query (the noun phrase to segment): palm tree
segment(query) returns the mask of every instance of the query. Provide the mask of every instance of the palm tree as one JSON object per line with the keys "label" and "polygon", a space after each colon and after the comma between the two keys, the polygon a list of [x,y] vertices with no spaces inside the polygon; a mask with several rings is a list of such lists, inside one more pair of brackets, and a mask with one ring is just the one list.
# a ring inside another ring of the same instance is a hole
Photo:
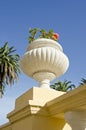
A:
{"label": "palm tree", "polygon": [[81,81],[80,85],[82,85],[86,84],[86,79],[82,78]]}
{"label": "palm tree", "polygon": [[72,82],[70,81],[65,80],[64,82],[59,81],[56,83],[53,84],[55,85],[50,85],[50,87],[58,91],[61,91],[66,92],[71,90],[76,87],[75,86],[75,85],[70,83]]}
{"label": "palm tree", "polygon": [[19,60],[20,58],[18,54],[14,54],[13,52],[17,51],[13,49],[15,48],[13,46],[9,48],[8,46],[8,42],[6,42],[3,47],[0,48],[0,93],[1,97],[4,91],[5,86],[10,84],[11,86],[16,80],[17,82],[18,76],[19,72],[20,74]]}

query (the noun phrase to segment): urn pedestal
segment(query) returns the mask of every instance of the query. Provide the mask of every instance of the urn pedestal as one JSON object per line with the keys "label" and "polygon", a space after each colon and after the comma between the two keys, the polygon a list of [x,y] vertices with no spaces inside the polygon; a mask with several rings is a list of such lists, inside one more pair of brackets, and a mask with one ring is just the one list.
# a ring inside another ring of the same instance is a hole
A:
{"label": "urn pedestal", "polygon": [[46,87],[49,88],[50,84],[50,80],[51,81],[57,77],[58,77],[65,73],[68,68],[69,64],[69,61],[67,57],[63,52],[63,50],[60,44],[53,40],[49,39],[42,38],[40,39],[35,40],[30,44],[29,44],[26,52],[22,58],[20,64],[22,69],[24,73],[30,77],[31,77],[38,81],[41,84],[38,86],[42,87]]}

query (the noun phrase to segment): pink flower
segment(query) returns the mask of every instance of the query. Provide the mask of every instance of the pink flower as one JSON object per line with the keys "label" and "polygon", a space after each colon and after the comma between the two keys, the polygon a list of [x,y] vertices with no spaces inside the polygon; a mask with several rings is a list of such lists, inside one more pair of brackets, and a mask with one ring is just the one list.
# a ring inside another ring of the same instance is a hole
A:
{"label": "pink flower", "polygon": [[54,33],[53,36],[54,39],[57,40],[59,39],[59,34],[58,33]]}

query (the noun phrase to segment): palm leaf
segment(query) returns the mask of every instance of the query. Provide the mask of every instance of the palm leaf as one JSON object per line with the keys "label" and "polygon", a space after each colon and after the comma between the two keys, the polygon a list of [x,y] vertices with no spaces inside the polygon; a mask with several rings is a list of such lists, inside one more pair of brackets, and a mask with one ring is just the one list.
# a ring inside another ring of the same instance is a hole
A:
{"label": "palm leaf", "polygon": [[81,81],[80,85],[82,85],[86,84],[86,79],[82,78]]}
{"label": "palm leaf", "polygon": [[18,78],[18,74],[20,73],[20,69],[19,62],[20,58],[18,54],[13,54],[16,50],[14,48],[14,46],[13,46],[9,48],[8,46],[8,42],[6,42],[3,47],[0,48],[0,89],[2,92],[3,94],[4,88],[3,90],[3,85],[5,87],[7,85],[11,85],[11,87],[13,83],[14,85],[14,83]]}
{"label": "palm leaf", "polygon": [[50,85],[50,87],[56,90],[66,92],[71,90],[76,87],[75,86],[75,85],[70,83],[72,82],[70,81],[65,80],[64,82],[59,81],[56,83],[53,84],[55,85]]}

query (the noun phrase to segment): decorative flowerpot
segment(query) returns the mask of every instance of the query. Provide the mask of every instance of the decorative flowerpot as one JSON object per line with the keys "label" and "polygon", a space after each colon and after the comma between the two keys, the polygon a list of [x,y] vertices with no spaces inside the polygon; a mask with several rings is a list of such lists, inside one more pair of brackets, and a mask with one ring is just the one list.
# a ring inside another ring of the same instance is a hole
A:
{"label": "decorative flowerpot", "polygon": [[27,51],[26,52],[22,58],[20,64],[22,69],[25,74],[31,77],[40,82],[40,87],[49,87],[50,83],[51,80],[55,79],[55,78],[60,76],[65,73],[68,68],[69,64],[69,61],[67,57],[63,52],[63,50],[60,44],[53,40],[44,38],[40,38],[40,39],[35,40],[27,47]]}

